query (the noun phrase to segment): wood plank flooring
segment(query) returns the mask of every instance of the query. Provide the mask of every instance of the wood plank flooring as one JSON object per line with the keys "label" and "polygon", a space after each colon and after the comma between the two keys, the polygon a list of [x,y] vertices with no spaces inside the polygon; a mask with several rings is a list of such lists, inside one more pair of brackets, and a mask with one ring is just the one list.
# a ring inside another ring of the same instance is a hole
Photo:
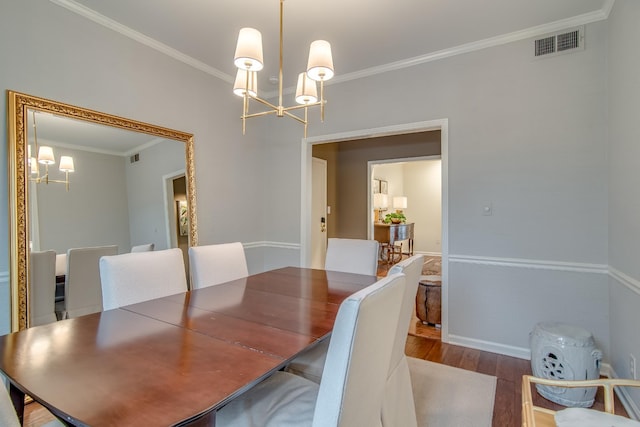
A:
{"label": "wood plank flooring", "polygon": [[[521,399],[522,375],[531,374],[530,361],[483,351],[443,343],[439,340],[410,335],[407,339],[405,351],[408,356],[422,359],[497,377],[497,383],[492,427],[516,427],[521,425]],[[535,405],[555,410],[564,408],[543,398],[534,391],[533,397]],[[599,390],[593,408],[603,410],[604,404],[603,394]],[[616,396],[616,413],[626,416],[626,412]]]}

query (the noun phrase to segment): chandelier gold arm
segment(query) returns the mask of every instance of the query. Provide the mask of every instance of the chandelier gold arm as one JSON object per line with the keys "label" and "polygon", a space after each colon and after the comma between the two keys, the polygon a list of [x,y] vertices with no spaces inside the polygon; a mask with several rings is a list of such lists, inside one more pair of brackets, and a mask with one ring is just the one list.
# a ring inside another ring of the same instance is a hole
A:
{"label": "chandelier gold arm", "polygon": [[[246,71],[243,99],[242,130],[244,136],[246,132],[246,120],[250,118],[264,116],[274,114],[278,117],[287,116],[296,120],[304,125],[304,136],[307,137],[308,115],[308,107],[320,106],[321,120],[324,123],[324,113],[326,101],[324,98],[324,73],[320,73],[320,100],[315,102],[287,107],[283,107],[283,30],[284,0],[280,0],[279,17],[279,66],[278,89],[278,105],[274,105],[268,101],[250,93],[250,72],[251,62],[245,63]],[[253,113],[249,113],[250,100],[254,100],[266,106],[270,110]],[[289,111],[304,109],[304,118],[299,117]]]}

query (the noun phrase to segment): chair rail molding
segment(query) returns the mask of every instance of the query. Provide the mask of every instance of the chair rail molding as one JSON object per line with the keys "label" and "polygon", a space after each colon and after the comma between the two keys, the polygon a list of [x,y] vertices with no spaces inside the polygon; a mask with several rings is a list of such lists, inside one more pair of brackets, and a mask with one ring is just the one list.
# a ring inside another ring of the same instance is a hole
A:
{"label": "chair rail molding", "polygon": [[609,274],[609,265],[603,264],[583,263],[543,260],[516,258],[486,257],[482,256],[463,255],[449,254],[448,261],[452,263],[460,263],[518,268],[536,269],[560,271],[588,273],[601,274]]}
{"label": "chair rail molding", "polygon": [[640,295],[640,281],[635,279],[616,269],[610,266],[609,267],[609,276],[616,281],[629,289],[634,292]]}

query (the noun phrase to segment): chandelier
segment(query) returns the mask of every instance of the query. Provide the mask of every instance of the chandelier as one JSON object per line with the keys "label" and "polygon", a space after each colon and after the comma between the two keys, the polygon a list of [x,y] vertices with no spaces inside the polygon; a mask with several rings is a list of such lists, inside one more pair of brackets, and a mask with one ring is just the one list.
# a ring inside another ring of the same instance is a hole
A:
{"label": "chandelier", "polygon": [[[324,97],[324,83],[333,77],[334,71],[330,44],[322,39],[311,42],[307,68],[306,72],[300,73],[298,77],[295,98],[298,105],[283,107],[283,6],[284,0],[280,0],[279,69],[279,76],[278,105],[273,104],[266,100],[258,97],[257,84],[257,74],[263,67],[262,36],[258,30],[251,28],[242,28],[239,33],[234,59],[234,63],[238,69],[233,90],[236,95],[243,97],[242,129],[244,136],[246,129],[246,119],[274,114],[278,117],[290,117],[304,125],[304,136],[307,137],[308,107],[320,106],[321,121],[324,121],[324,108],[326,101]],[[269,109],[249,114],[249,104],[251,100],[256,101]],[[301,117],[291,111],[303,109],[305,115]],[[320,98],[318,99],[317,81],[320,85]]]}
{"label": "chandelier", "polygon": [[[52,147],[48,146],[39,146],[37,136],[36,114],[33,110],[34,149],[37,154],[37,159],[31,155],[31,145],[28,146],[28,163],[31,177],[28,179],[37,184],[43,183],[47,184],[52,183],[63,183],[66,187],[66,191],[69,191],[69,173],[74,171],[74,164],[72,156],[60,156],[59,170],[65,173],[65,180],[58,180],[50,179],[49,174],[49,166],[56,163]],[[40,164],[44,164],[45,170],[43,175],[40,170]]]}

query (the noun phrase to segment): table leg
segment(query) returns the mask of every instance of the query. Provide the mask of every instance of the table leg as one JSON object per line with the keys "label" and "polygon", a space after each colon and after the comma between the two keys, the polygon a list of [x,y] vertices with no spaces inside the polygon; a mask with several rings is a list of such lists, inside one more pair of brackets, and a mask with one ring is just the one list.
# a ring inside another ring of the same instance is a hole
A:
{"label": "table leg", "polygon": [[25,394],[16,387],[11,382],[9,390],[11,400],[21,425],[23,424],[24,414],[24,408]]}

